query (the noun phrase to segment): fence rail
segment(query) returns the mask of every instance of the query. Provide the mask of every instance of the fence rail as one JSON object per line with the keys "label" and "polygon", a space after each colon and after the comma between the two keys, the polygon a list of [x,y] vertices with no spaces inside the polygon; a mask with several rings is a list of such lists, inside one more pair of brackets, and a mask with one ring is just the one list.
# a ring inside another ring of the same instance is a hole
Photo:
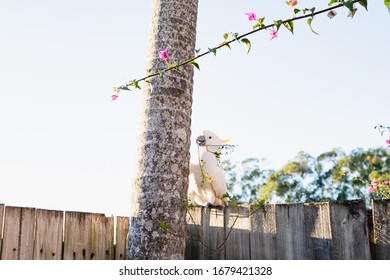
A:
{"label": "fence rail", "polygon": [[[242,205],[235,208],[225,207],[190,207],[187,216],[187,238],[185,259],[368,259],[390,259],[390,200],[375,200],[372,204],[372,210],[366,210],[364,202],[359,200],[352,201],[294,204],[267,204],[255,211],[253,206]],[[128,226],[128,217],[107,217],[102,214],[51,210],[0,205],[0,260],[34,260],[120,260],[125,258]]]}

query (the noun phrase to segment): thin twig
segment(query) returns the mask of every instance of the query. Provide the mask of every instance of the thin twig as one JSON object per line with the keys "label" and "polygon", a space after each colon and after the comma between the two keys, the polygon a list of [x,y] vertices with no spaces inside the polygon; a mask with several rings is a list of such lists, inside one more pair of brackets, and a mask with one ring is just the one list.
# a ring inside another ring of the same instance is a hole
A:
{"label": "thin twig", "polygon": [[[262,30],[277,26],[275,22],[274,24],[265,25],[241,35],[234,38],[229,41],[223,43],[216,47],[209,49],[209,51],[204,52],[196,56],[174,66],[171,66],[167,68],[139,79],[134,80],[124,86],[121,86],[117,89],[124,89],[139,83],[140,82],[162,74],[172,70],[175,70],[196,60],[217,50],[228,45],[229,45],[235,41],[237,41]],[[328,12],[332,10],[338,9],[345,6],[343,3],[338,5],[331,7],[315,12],[310,13],[295,17],[295,16],[287,20],[279,21],[280,24],[282,24],[299,20],[306,18],[313,17],[320,14]],[[352,3],[353,4],[360,2],[362,0],[353,0]]]}

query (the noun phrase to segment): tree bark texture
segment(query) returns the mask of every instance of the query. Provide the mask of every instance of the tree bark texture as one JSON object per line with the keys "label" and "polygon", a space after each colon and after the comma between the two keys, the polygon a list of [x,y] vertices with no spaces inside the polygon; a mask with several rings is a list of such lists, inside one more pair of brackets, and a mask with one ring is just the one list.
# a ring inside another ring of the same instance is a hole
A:
{"label": "tree bark texture", "polygon": [[[141,132],[138,140],[137,171],[135,179],[132,185],[130,223],[128,240],[127,259],[184,259],[186,230],[186,209],[182,204],[187,198],[190,148],[193,78],[193,66],[188,65],[180,69],[180,73],[176,71],[169,71],[162,77],[157,77],[144,84],[143,88],[144,104]],[[195,47],[198,0],[153,0],[151,28],[150,33],[146,69],[159,70],[167,68],[166,62],[159,58],[158,51],[168,48],[168,63],[181,62],[193,57]]]}

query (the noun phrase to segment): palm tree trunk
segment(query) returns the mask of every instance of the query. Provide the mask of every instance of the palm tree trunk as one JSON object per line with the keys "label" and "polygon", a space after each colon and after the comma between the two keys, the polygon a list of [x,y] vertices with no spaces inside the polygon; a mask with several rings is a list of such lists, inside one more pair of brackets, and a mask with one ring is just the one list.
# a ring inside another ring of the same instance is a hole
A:
{"label": "palm tree trunk", "polygon": [[[132,185],[130,223],[127,255],[127,259],[183,259],[185,250],[186,210],[183,204],[187,197],[190,151],[190,146],[193,80],[193,67],[189,65],[181,69],[179,73],[175,71],[169,71],[162,77],[154,78],[149,83],[145,83],[143,88],[144,104],[142,126],[139,140],[136,177]],[[159,58],[158,51],[168,48],[169,62],[186,60],[194,55],[198,0],[153,0],[151,29],[150,33],[147,60],[147,69],[162,69],[167,68],[165,62]]]}

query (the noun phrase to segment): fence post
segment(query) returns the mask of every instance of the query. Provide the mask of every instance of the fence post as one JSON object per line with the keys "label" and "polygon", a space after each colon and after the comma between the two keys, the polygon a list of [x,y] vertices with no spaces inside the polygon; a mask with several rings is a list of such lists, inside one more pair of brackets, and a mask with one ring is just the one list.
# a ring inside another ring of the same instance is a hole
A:
{"label": "fence post", "polygon": [[390,260],[390,200],[373,200],[372,203],[373,230],[373,248],[374,250],[373,255],[373,259],[384,260]]}
{"label": "fence post", "polygon": [[[256,212],[250,216],[250,223],[251,227],[250,231],[251,251],[251,260],[276,260],[276,227],[275,204],[265,204]],[[254,211],[255,206],[252,206],[250,211]]]}
{"label": "fence post", "polygon": [[305,231],[306,245],[306,254],[305,258],[312,260],[332,260],[332,237],[330,221],[329,206],[329,202],[321,202],[319,203],[305,203],[304,206]]}
{"label": "fence post", "polygon": [[333,259],[336,260],[344,260],[371,259],[370,251],[366,211],[364,201],[360,200],[352,200],[350,201],[338,201],[330,203],[330,217],[332,233]]}
{"label": "fence post", "polygon": [[234,208],[230,207],[225,207],[225,213],[226,227],[225,231],[226,245],[226,260],[248,260],[251,258],[250,235],[250,228],[249,205],[242,205]]}
{"label": "fence post", "polygon": [[115,256],[115,260],[124,260],[126,256],[127,243],[128,239],[127,236],[129,228],[129,218],[127,217],[122,217],[118,216],[116,219],[116,235]]}
{"label": "fence post", "polygon": [[204,211],[202,206],[192,206],[187,209],[187,217],[186,222],[187,220],[186,235],[186,244],[185,259],[192,260],[198,260],[203,259],[204,253],[204,247],[202,243],[204,239],[203,234],[203,230],[202,226],[203,222],[203,215]]}
{"label": "fence post", "polygon": [[209,206],[203,210],[202,228],[204,248],[203,252],[204,254],[202,259],[212,260],[225,259],[225,232],[226,226],[224,214],[224,207],[220,206]]}
{"label": "fence post", "polygon": [[63,230],[63,211],[47,210],[41,209],[37,209],[36,214],[36,227],[35,231],[34,252],[34,259],[39,260],[62,260]]}
{"label": "fence post", "polygon": [[113,240],[114,236],[113,217],[108,218],[103,214],[98,214],[75,212],[65,212],[64,245],[64,260],[110,260],[114,258]]}
{"label": "fence post", "polygon": [[3,243],[1,255],[0,259],[7,260],[32,260],[33,258],[34,233],[35,219],[35,208],[10,207],[8,206],[5,210],[4,222],[3,239]]}

